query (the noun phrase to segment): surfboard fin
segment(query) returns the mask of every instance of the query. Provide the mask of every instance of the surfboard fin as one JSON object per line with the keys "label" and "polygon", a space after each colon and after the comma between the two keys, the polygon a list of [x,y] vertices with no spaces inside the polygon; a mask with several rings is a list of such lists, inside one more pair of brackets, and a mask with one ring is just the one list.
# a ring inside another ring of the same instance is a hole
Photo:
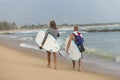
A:
{"label": "surfboard fin", "polygon": [[43,49],[40,45],[39,49]]}
{"label": "surfboard fin", "polygon": [[62,56],[60,52],[58,50],[59,55]]}

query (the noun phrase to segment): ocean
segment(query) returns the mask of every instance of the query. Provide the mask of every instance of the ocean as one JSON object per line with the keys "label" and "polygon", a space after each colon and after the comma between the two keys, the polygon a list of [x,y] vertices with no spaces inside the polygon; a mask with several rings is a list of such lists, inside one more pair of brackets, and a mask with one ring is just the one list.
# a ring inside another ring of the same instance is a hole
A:
{"label": "ocean", "polygon": [[[120,39],[120,33],[119,31],[115,32],[86,32],[86,30],[94,29],[98,30],[111,29],[120,29],[120,26],[115,26],[111,27],[81,27],[79,31],[81,32],[83,36],[85,41],[84,43],[86,50],[83,54],[84,55],[83,62],[91,63],[96,64],[101,67],[109,69],[114,70],[120,71],[120,41],[119,43]],[[15,39],[20,41],[21,43],[19,45],[20,47],[32,49],[37,50],[39,50],[38,46],[35,41],[35,39],[36,35],[39,30],[34,30],[36,31],[30,30],[32,31],[27,31],[27,32],[25,31],[13,33],[4,35],[0,35],[0,37],[9,38]],[[59,57],[65,57],[67,58],[66,54],[64,53],[65,41],[69,35],[74,31],[70,29],[72,28],[65,30],[66,29],[60,30],[60,38],[58,40],[61,46],[61,52],[64,52],[60,54],[64,55]],[[69,58],[68,59],[69,61]]]}

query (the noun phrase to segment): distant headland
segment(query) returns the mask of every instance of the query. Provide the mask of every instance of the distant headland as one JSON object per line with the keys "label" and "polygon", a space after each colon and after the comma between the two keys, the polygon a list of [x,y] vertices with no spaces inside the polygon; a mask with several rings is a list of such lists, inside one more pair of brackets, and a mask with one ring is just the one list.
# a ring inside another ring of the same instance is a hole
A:
{"label": "distant headland", "polygon": [[[91,27],[94,29],[86,30],[88,32],[101,32],[116,31],[120,31],[120,27],[119,29],[115,29],[109,30],[111,29],[97,30],[93,28],[96,27],[107,27],[116,26],[120,26],[120,22],[112,22],[110,23],[99,23],[85,24],[69,24],[65,23],[57,25],[59,27],[57,28],[64,29],[73,28],[74,25],[77,25],[81,27]],[[7,21],[0,21],[0,31],[9,30],[24,30],[39,29],[44,29],[48,27],[50,25],[48,24],[39,24],[41,23],[35,24],[27,24],[20,26],[15,23],[16,22],[11,22],[11,23]]]}

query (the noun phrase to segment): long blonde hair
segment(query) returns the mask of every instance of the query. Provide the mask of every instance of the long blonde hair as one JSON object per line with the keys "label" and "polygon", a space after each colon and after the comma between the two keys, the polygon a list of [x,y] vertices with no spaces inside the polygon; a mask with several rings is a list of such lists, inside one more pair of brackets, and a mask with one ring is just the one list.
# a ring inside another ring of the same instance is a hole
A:
{"label": "long blonde hair", "polygon": [[50,20],[50,28],[57,29],[56,23],[53,19],[51,22]]}

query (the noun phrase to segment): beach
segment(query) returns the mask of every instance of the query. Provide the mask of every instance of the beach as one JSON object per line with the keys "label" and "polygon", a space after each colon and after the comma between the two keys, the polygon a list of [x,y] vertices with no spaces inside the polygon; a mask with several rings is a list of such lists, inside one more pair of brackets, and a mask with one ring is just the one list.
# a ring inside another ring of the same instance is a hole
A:
{"label": "beach", "polygon": [[[120,77],[118,76],[111,75],[105,74],[94,72],[91,71],[91,69],[95,69],[95,65],[88,65],[87,63],[83,63],[82,70],[82,72],[76,71],[78,70],[73,70],[70,61],[68,61],[69,63],[66,62],[66,63],[61,60],[59,56],[58,57],[58,66],[57,64],[58,69],[56,70],[55,71],[53,67],[53,63],[51,64],[51,68],[49,68],[46,66],[47,64],[46,54],[40,51],[36,51],[31,49],[22,48],[18,48],[20,47],[14,45],[16,40],[8,40],[1,38],[0,39],[0,80],[120,80]],[[83,66],[88,66],[86,65],[90,66],[89,69],[87,69]],[[101,69],[103,68],[96,67],[96,69]],[[104,68],[103,70],[100,71],[104,71]]]}

